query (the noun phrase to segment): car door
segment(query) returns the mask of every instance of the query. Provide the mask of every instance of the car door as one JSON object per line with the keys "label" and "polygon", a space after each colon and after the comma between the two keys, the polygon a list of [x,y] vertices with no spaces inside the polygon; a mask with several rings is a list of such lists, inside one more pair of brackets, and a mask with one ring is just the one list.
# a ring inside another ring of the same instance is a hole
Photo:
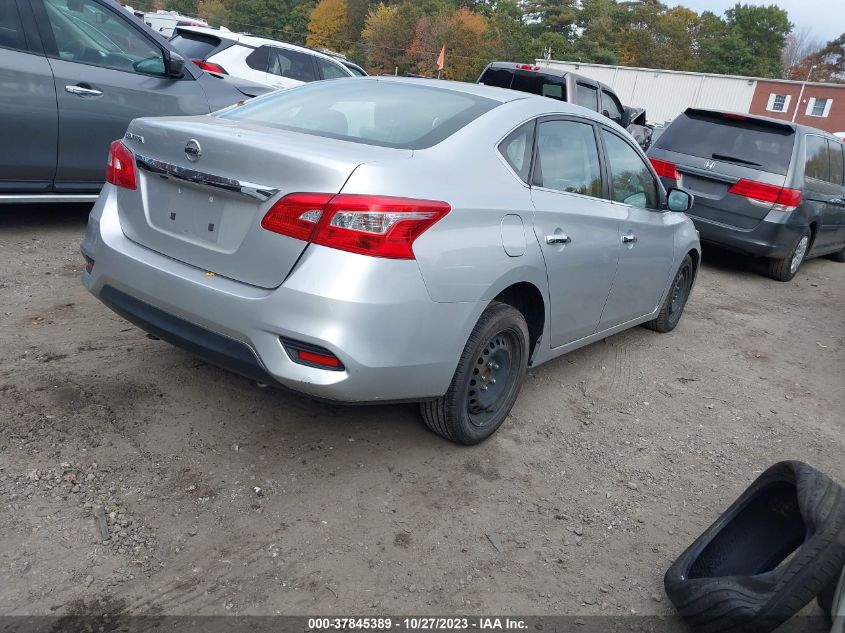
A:
{"label": "car door", "polygon": [[652,313],[661,301],[668,285],[674,253],[674,237],[679,224],[686,221],[686,215],[661,210],[661,191],[657,179],[645,158],[631,141],[601,125],[601,130],[607,175],[610,185],[610,199],[620,215],[618,239],[622,248],[617,275],[601,319],[600,330],[605,330]]}
{"label": "car door", "polygon": [[42,51],[40,39],[28,4],[19,5],[15,0],[2,0],[0,4],[0,127],[3,137],[0,147],[0,194],[44,193],[51,189],[56,166],[56,149],[58,130],[58,122],[54,80],[50,66]]}
{"label": "car door", "polygon": [[314,61],[314,56],[295,50],[279,47],[269,47],[269,63],[266,81],[277,88],[287,88],[317,80],[317,73]]}
{"label": "car door", "polygon": [[605,192],[600,163],[595,126],[592,122],[575,117],[552,117],[539,120],[537,126],[531,194],[536,213],[534,229],[542,249],[548,274],[551,315],[551,347],[557,347],[591,335],[596,331],[612,283],[621,249],[619,238],[619,209],[602,198]]}
{"label": "car door", "polygon": [[208,113],[209,109],[205,93],[187,70],[180,79],[169,78],[166,73],[164,49],[130,13],[99,0],[31,0],[55,81],[58,110],[58,151],[54,189],[65,193],[98,191],[104,181],[104,168],[110,142],[123,136],[130,121],[138,117]]}
{"label": "car door", "polygon": [[813,245],[813,251],[825,251],[837,244],[840,220],[840,212],[841,184],[832,182],[835,178],[831,176],[831,166],[830,153],[827,139],[821,135],[809,134],[805,138],[804,191],[804,203],[811,207],[813,215],[818,219],[817,230]]}

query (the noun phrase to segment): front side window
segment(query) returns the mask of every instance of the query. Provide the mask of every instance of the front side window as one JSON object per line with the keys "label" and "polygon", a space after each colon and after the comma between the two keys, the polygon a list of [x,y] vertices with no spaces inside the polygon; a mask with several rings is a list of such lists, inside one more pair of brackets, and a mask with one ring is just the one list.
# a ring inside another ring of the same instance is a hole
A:
{"label": "front side window", "polygon": [[0,2],[0,47],[22,50],[26,50],[26,42],[24,38],[23,29],[15,2],[10,2]]}
{"label": "front side window", "polygon": [[280,76],[303,82],[311,82],[317,79],[312,61],[312,56],[289,49],[273,48],[271,51],[268,72]]}
{"label": "front side window", "polygon": [[323,79],[333,79],[349,77],[349,74],[342,68],[338,65],[327,60],[317,57],[316,60]]}
{"label": "front side window", "polygon": [[828,181],[830,177],[830,165],[827,142],[825,138],[817,135],[807,135],[806,140],[805,177],[823,181]]}
{"label": "front side window", "polygon": [[166,76],[163,52],[117,15],[93,0],[44,0],[49,23],[54,35],[60,58],[69,61],[78,62],[120,70],[160,76]]}
{"label": "front side window", "polygon": [[528,183],[534,136],[534,122],[532,121],[521,126],[509,134],[499,145],[498,150],[511,167],[524,182]]}
{"label": "front side window", "polygon": [[597,112],[597,88],[595,87],[580,83],[577,83],[576,94],[576,104]]}
{"label": "front side window", "polygon": [[601,94],[602,104],[602,110],[604,115],[619,124],[621,124],[623,113],[619,103],[613,95],[603,90]]}
{"label": "front side window", "polygon": [[220,118],[251,122],[280,129],[372,145],[401,149],[424,149],[437,144],[500,104],[495,100],[447,89],[396,82],[362,79],[353,81],[338,81],[316,82],[271,94],[220,114]]}
{"label": "front side window", "polygon": [[640,208],[657,209],[658,205],[657,188],[655,180],[649,168],[636,150],[618,136],[606,130],[602,130],[611,175],[612,189],[612,200]]}
{"label": "front side window", "polygon": [[538,127],[537,136],[537,155],[533,183],[538,186],[559,191],[597,197],[602,196],[602,184],[597,145],[592,124],[573,121],[552,121],[541,122]]}

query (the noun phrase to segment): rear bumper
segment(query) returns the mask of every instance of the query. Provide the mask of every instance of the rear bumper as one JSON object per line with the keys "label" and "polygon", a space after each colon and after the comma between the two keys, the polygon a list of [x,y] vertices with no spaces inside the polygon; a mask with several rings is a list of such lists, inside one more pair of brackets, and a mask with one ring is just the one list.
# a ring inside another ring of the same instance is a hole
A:
{"label": "rear bumper", "polygon": [[[772,212],[755,227],[750,229],[743,229],[709,220],[689,214],[699,233],[701,241],[716,244],[737,251],[757,256],[776,258],[786,257],[792,250],[805,228],[776,220],[787,219],[789,214]],[[773,213],[782,216],[787,215],[787,218],[778,217],[772,218]]]}
{"label": "rear bumper", "polygon": [[[132,242],[124,235],[119,224],[113,187],[107,185],[92,212],[81,248],[95,263],[91,273],[82,273],[83,284],[104,303],[136,325],[207,360],[255,380],[273,382],[320,399],[354,403],[425,399],[442,395],[447,390],[466,340],[485,306],[478,302],[441,303],[430,300],[416,262],[372,258],[311,245],[281,287],[268,290],[210,274]],[[343,371],[331,371],[294,363],[283,347],[281,337],[327,348],[343,362]]]}

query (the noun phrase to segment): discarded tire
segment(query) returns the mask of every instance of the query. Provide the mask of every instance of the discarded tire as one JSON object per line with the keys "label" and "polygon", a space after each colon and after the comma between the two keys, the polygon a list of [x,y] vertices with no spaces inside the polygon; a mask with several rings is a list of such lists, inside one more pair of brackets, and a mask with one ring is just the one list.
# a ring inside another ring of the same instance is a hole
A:
{"label": "discarded tire", "polygon": [[769,468],[681,555],[665,574],[665,590],[679,613],[696,633],[738,632],[759,633],[771,631],[796,613],[838,578],[845,562],[845,491],[837,484],[804,462],[784,461]]}

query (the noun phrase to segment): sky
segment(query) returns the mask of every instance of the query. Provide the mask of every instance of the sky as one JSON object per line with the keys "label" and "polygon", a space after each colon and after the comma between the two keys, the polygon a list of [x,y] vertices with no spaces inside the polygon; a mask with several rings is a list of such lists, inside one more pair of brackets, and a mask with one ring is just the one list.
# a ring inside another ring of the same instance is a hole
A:
{"label": "sky", "polygon": [[[791,22],[795,25],[796,31],[805,28],[810,30],[813,37],[825,42],[835,39],[845,31],[845,0],[741,0],[742,4],[769,5],[773,4],[787,11]],[[735,5],[738,0],[669,0],[668,5],[683,5],[700,13],[706,9],[718,14],[722,14],[724,10]]]}

